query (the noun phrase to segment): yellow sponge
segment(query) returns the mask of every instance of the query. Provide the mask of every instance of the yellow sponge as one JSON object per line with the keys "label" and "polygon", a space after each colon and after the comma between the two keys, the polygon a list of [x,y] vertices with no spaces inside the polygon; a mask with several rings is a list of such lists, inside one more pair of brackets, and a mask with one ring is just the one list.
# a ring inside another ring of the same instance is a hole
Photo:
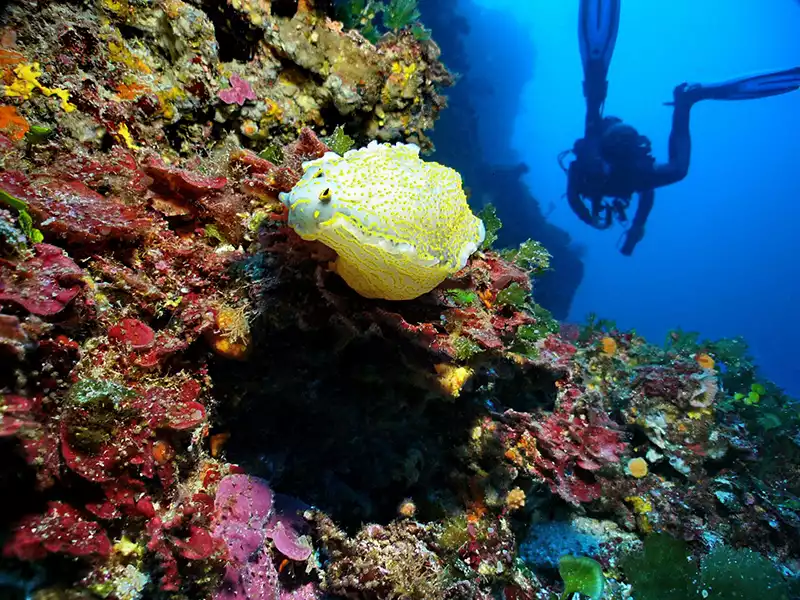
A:
{"label": "yellow sponge", "polygon": [[413,299],[433,289],[447,277],[461,269],[486,236],[483,224],[471,211],[466,201],[460,175],[449,167],[419,159],[419,147],[412,144],[379,144],[373,141],[366,148],[348,151],[343,157],[331,152],[318,159],[303,164],[304,175],[291,192],[280,194],[281,201],[289,207],[289,223],[303,239],[320,241],[337,251],[336,271],[355,291],[366,297],[393,300]]}

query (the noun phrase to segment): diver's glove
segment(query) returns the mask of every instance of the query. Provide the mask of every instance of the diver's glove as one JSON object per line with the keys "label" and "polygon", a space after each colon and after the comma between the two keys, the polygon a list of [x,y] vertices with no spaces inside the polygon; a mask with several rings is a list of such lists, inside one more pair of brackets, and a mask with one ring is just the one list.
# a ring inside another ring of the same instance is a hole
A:
{"label": "diver's glove", "polygon": [[645,232],[644,227],[632,227],[626,231],[624,243],[620,249],[621,253],[626,256],[631,256],[636,245],[643,239]]}
{"label": "diver's glove", "polygon": [[673,101],[663,103],[667,106],[690,107],[695,103],[703,98],[703,87],[699,84],[682,83],[675,87],[673,91]]}

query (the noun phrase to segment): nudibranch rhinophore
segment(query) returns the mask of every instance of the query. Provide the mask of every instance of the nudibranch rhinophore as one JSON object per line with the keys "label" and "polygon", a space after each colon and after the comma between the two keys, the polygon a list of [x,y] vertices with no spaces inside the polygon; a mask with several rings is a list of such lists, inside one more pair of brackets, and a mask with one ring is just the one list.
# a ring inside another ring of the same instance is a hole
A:
{"label": "nudibranch rhinophore", "polygon": [[343,157],[330,151],[320,158],[303,164],[304,175],[290,192],[280,194],[280,199],[289,209],[288,223],[304,240],[318,240],[337,252],[335,270],[349,286],[364,297],[407,301],[428,292],[465,266],[470,255],[478,249],[485,236],[484,224],[469,210],[460,175],[454,170],[434,162],[419,159],[419,148],[412,144],[380,144],[374,141],[366,147],[346,152]]}

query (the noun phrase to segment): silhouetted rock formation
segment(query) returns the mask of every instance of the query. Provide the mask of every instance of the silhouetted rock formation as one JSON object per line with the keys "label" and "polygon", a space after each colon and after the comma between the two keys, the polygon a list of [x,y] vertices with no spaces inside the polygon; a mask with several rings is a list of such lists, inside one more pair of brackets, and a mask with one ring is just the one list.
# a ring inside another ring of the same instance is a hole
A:
{"label": "silhouetted rock formation", "polygon": [[[559,320],[567,317],[574,294],[583,277],[584,265],[567,232],[547,222],[540,205],[521,179],[528,169],[511,146],[513,116],[518,113],[522,87],[526,83],[527,73],[523,70],[518,77],[495,77],[489,72],[481,72],[482,66],[471,64],[465,48],[465,36],[469,31],[469,23],[455,10],[455,3],[436,0],[420,0],[424,23],[433,30],[435,39],[442,49],[442,59],[448,67],[460,75],[458,83],[448,91],[448,108],[442,112],[431,137],[436,145],[435,159],[459,170],[471,195],[471,203],[476,210],[488,202],[494,204],[504,225],[500,233],[499,245],[515,245],[528,238],[539,240],[553,255],[552,265],[555,270],[536,282],[536,300],[550,310]],[[502,47],[491,48],[493,53],[508,51],[518,47],[532,53],[527,33],[509,18],[499,23],[487,19],[482,26],[486,31],[503,32]],[[474,100],[475,94],[492,94],[492,112],[477,112]],[[487,119],[491,119],[491,140],[480,139],[478,123]],[[493,44],[487,33],[486,44]]]}

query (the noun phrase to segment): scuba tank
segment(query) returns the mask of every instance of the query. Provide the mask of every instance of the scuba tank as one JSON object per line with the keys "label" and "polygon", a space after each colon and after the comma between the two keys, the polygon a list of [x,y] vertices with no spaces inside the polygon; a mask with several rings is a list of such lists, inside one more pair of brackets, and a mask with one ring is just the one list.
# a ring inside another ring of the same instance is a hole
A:
{"label": "scuba tank", "polygon": [[[655,161],[651,153],[651,142],[646,136],[640,135],[636,129],[615,117],[605,117],[602,122],[601,137],[593,143],[583,138],[576,140],[572,149],[564,151],[558,155],[559,165],[571,178],[582,199],[590,203],[595,229],[609,229],[616,220],[624,225],[628,221],[626,212],[633,196],[639,189],[638,183],[640,174],[653,168]],[[571,153],[575,158],[569,166],[564,165],[565,160]]]}

